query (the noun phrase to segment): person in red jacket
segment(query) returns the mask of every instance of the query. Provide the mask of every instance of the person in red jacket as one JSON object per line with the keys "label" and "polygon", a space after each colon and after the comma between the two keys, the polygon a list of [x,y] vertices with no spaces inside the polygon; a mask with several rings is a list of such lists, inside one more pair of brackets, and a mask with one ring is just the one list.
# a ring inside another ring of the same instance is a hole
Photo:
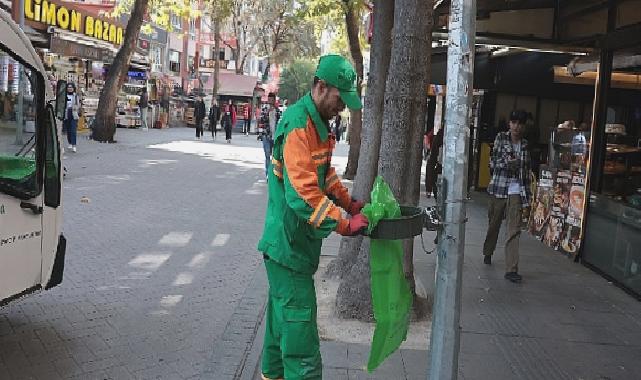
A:
{"label": "person in red jacket", "polygon": [[244,121],[243,128],[243,133],[247,136],[249,135],[251,123],[251,116],[252,114],[251,109],[251,105],[248,103],[246,103],[243,108],[243,117]]}

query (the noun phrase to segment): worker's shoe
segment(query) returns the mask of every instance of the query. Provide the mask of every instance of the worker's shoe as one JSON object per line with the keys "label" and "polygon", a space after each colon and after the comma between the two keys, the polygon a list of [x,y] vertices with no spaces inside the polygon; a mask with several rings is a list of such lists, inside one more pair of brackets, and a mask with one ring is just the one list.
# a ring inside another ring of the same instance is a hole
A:
{"label": "worker's shoe", "polygon": [[493,264],[492,263],[492,256],[490,255],[484,255],[484,259],[483,260],[484,264],[489,265]]}
{"label": "worker's shoe", "polygon": [[506,272],[504,278],[514,283],[520,283],[522,280],[522,276],[520,275],[516,272]]}
{"label": "worker's shoe", "polygon": [[261,374],[261,376],[262,380],[284,380],[283,378],[275,379],[271,379]]}

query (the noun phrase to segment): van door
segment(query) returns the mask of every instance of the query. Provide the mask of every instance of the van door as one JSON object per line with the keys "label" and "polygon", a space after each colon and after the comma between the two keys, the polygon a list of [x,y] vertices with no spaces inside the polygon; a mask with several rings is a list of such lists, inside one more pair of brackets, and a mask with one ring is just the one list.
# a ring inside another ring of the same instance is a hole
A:
{"label": "van door", "polygon": [[0,95],[0,304],[7,300],[28,292],[40,286],[41,278],[41,260],[43,195],[43,166],[44,128],[39,127],[42,122],[41,118],[46,116],[46,112],[38,112],[44,109],[44,80],[36,71],[26,66],[20,65],[25,84],[19,88],[23,95],[22,103],[18,98],[18,85],[9,86],[9,91]]}

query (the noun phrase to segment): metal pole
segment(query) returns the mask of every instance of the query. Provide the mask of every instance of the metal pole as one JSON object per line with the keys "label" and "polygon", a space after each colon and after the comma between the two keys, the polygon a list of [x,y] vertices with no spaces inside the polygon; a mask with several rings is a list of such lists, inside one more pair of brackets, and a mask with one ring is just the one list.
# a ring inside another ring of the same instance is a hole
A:
{"label": "metal pole", "polygon": [[[16,121],[17,123],[15,145],[23,145],[24,118],[24,114],[23,110],[24,106],[24,99],[23,95],[24,91],[24,78],[22,65],[18,64],[19,70],[18,81],[18,94],[16,112]],[[24,15],[24,0],[19,0],[18,10],[19,14],[19,24],[20,28],[24,30],[24,24],[25,20]]]}
{"label": "metal pole", "polygon": [[436,289],[430,349],[430,363],[428,379],[437,380],[457,379],[458,371],[458,355],[460,344],[460,325],[461,297],[465,233],[469,141],[470,131],[469,125],[473,91],[473,72],[475,37],[476,0],[452,0],[450,14],[446,106],[446,126],[444,139],[443,182],[440,194],[444,196],[442,203],[444,227],[439,236],[437,262]]}

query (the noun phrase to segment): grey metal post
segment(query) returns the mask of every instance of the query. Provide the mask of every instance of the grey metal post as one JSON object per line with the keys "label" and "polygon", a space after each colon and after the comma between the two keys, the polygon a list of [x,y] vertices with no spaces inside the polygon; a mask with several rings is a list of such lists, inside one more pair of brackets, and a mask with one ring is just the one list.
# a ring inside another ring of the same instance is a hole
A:
{"label": "grey metal post", "polygon": [[468,164],[468,155],[470,131],[469,127],[473,90],[473,72],[475,37],[476,0],[452,0],[450,14],[446,106],[446,123],[444,139],[443,182],[440,193],[444,199],[442,203],[444,228],[439,235],[435,298],[430,349],[430,362],[428,379],[437,380],[446,380],[457,379],[458,371],[458,355],[460,344],[460,320],[465,231]]}
{"label": "grey metal post", "polygon": [[[15,145],[23,145],[24,118],[24,114],[23,110],[24,106],[24,79],[22,64],[19,64],[18,87],[18,94],[16,112],[16,121],[17,123]],[[19,19],[19,24],[20,28],[24,30],[24,24],[25,20],[24,15],[24,0],[20,0],[18,5]]]}

